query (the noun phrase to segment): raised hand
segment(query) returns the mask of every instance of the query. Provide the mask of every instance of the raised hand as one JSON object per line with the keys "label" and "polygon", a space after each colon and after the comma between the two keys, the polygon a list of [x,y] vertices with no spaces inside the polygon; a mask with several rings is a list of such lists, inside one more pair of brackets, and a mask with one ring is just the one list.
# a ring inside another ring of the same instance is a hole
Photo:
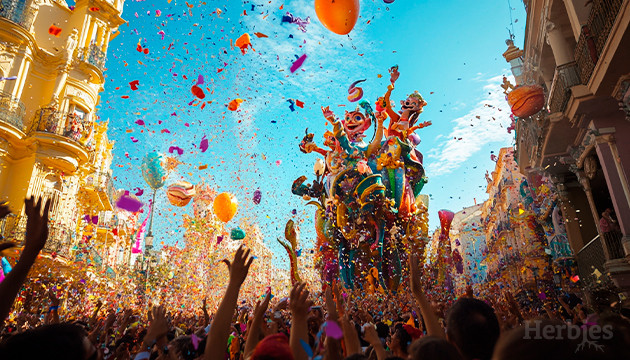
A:
{"label": "raised hand", "polygon": [[166,311],[162,305],[157,307],[153,307],[151,311],[152,315],[152,320],[148,327],[147,332],[145,336],[144,342],[147,347],[151,347],[156,341],[167,334],[168,330],[168,322],[166,318]]}
{"label": "raised hand", "polygon": [[327,106],[321,108],[323,114],[326,119],[332,122],[334,122],[335,118],[335,116],[333,112],[329,109],[329,106]]}
{"label": "raised hand", "polygon": [[308,298],[309,296],[309,292],[306,288],[306,283],[296,283],[292,289],[290,295],[289,309],[290,309],[293,318],[300,317],[306,318],[308,314],[309,309],[312,303]]}
{"label": "raised hand", "polygon": [[308,331],[307,320],[308,312],[312,303],[309,299],[309,292],[306,288],[306,283],[296,283],[293,287],[290,294],[289,308],[292,315],[292,324],[290,334],[290,346],[295,359],[296,360],[305,360],[309,358],[301,344],[300,340],[308,344]]}
{"label": "raised hand", "polygon": [[229,263],[230,275],[230,282],[234,282],[236,285],[240,286],[244,281],[248,273],[250,267],[253,261],[253,257],[250,257],[251,250],[246,248],[242,244],[238,249],[232,262],[225,260]]}
{"label": "raised hand", "polygon": [[40,197],[36,204],[33,198],[25,199],[25,214],[27,215],[26,234],[26,240],[24,248],[24,252],[30,255],[37,255],[45,245],[48,235],[48,226],[49,212],[51,203],[50,199],[46,201],[42,211],[42,200]]}

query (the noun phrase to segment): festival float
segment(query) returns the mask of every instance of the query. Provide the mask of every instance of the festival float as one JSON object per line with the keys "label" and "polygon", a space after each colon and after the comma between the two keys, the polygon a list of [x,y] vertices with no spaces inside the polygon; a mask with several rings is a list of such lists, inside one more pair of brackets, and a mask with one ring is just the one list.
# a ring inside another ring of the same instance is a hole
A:
{"label": "festival float", "polygon": [[[381,288],[397,292],[404,279],[403,265],[412,251],[422,254],[428,234],[428,210],[419,193],[427,181],[423,164],[423,156],[417,148],[420,140],[415,131],[432,124],[417,121],[426,103],[417,91],[409,95],[406,100],[401,101],[401,110],[396,112],[390,99],[395,83],[399,76],[398,66],[390,68],[390,84],[385,94],[376,101],[373,108],[369,101],[361,100],[354,111],[346,112],[341,120],[327,107],[321,107],[325,120],[334,127],[324,134],[324,148],[320,148],[314,141],[314,134],[306,133],[299,147],[303,153],[316,153],[324,157],[317,160],[314,167],[316,178],[312,184],[305,184],[307,177],[301,176],[293,182],[292,193],[301,196],[316,208],[315,215],[317,264],[322,280],[326,283],[332,283],[333,279],[340,278],[349,289],[357,286],[373,291]],[[375,129],[370,143],[365,140],[373,124]],[[355,92],[354,83],[349,92]]]}

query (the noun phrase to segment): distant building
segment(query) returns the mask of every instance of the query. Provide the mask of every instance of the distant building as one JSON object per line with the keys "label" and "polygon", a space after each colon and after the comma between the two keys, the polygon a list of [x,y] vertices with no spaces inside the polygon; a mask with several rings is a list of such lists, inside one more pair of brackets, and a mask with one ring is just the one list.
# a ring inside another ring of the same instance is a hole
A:
{"label": "distant building", "polygon": [[[486,266],[482,264],[484,255],[487,251],[486,238],[481,218],[482,214],[482,204],[467,207],[455,214],[451,227],[450,234],[451,248],[454,254],[452,257],[454,263],[455,286],[462,293],[468,284],[475,286],[480,283],[485,281],[486,277]],[[458,256],[462,258],[460,264]]]}
{"label": "distant building", "polygon": [[[581,280],[599,282],[599,275],[608,273],[617,286],[626,292],[630,292],[630,188],[628,179],[630,175],[630,67],[630,2],[622,0],[569,0],[561,1],[539,0],[524,0],[527,13],[524,50],[509,48],[504,57],[514,66],[519,57],[523,65],[514,74],[519,85],[539,84],[544,88],[546,102],[543,110],[532,116],[516,119],[516,158],[521,172],[529,177],[543,174],[551,180],[558,191],[558,199],[569,243],[577,259]],[[609,208],[613,212],[605,222],[614,225],[601,227],[603,213]]]}

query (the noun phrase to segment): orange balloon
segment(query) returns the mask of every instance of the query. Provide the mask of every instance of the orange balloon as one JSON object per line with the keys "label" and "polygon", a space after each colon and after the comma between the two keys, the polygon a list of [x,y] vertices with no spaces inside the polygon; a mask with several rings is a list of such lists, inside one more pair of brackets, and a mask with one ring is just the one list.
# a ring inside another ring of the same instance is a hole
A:
{"label": "orange balloon", "polygon": [[315,0],[315,9],[317,16],[323,25],[331,31],[340,35],[345,35],[351,32],[358,19],[359,13],[359,0]]}
{"label": "orange balloon", "polygon": [[237,199],[231,194],[225,192],[218,195],[215,199],[213,203],[213,207],[215,215],[222,221],[226,223],[230,221],[233,218],[237,211],[238,203]]}

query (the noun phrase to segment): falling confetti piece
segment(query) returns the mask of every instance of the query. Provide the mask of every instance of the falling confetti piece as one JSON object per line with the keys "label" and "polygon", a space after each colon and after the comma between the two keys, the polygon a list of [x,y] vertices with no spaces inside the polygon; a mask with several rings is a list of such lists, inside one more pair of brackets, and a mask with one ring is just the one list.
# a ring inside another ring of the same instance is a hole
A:
{"label": "falling confetti piece", "polygon": [[267,38],[269,37],[265,34],[259,32],[255,32],[254,35],[259,38]]}
{"label": "falling confetti piece", "polygon": [[134,80],[130,82],[129,83],[131,90],[135,91],[138,90],[139,82],[139,80]]}
{"label": "falling confetti piece", "polygon": [[191,87],[191,91],[197,98],[202,99],[206,98],[205,97],[205,94],[201,88],[196,85],[194,85]]}
{"label": "falling confetti piece", "polygon": [[199,147],[202,153],[208,150],[209,143],[207,139],[204,135],[200,143]]}
{"label": "falling confetti piece", "polygon": [[305,54],[301,56],[292,64],[292,65],[290,68],[291,73],[293,73],[299,69],[303,64],[308,55]]}

